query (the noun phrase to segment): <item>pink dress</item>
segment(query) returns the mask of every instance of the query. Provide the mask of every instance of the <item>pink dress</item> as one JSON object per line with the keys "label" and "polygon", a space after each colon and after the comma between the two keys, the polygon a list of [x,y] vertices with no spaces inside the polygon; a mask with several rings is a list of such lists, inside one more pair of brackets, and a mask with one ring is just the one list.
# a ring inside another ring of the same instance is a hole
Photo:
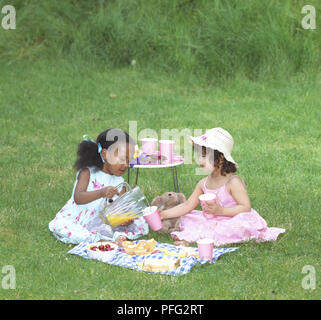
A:
{"label": "pink dress", "polygon": [[[180,218],[180,232],[172,232],[171,235],[176,235],[179,240],[185,240],[189,242],[194,242],[202,238],[210,238],[214,240],[214,245],[219,246],[234,243],[238,243],[247,241],[253,239],[260,241],[265,241],[276,240],[279,234],[285,232],[285,229],[272,227],[268,228],[265,220],[253,209],[248,212],[242,212],[232,217],[228,217],[208,214],[198,210],[194,210]],[[208,178],[205,180],[203,188],[204,193],[213,193],[216,195],[218,203],[223,207],[232,207],[238,205],[226,188],[226,183],[237,175],[233,175],[223,186],[216,189],[210,189],[206,188],[206,183]]]}

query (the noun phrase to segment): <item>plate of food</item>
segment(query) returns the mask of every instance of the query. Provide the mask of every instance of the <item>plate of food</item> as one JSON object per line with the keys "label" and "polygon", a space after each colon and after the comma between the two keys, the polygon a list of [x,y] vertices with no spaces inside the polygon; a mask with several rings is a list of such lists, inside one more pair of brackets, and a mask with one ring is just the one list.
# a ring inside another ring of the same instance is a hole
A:
{"label": "plate of food", "polygon": [[164,272],[171,271],[179,267],[180,265],[180,260],[179,258],[175,259],[164,257],[160,259],[156,258],[149,257],[144,260],[144,261],[140,263],[136,263],[138,267],[142,270],[152,272]]}
{"label": "plate of food", "polygon": [[122,242],[122,246],[124,250],[127,254],[134,255],[141,255],[152,254],[156,249],[156,244],[157,242],[153,239],[149,239],[151,240],[141,240],[137,242],[128,241],[124,241]]}
{"label": "plate of food", "polygon": [[113,258],[116,254],[118,249],[118,245],[112,242],[108,241],[99,241],[99,242],[87,244],[86,249],[87,254],[89,258],[96,259],[105,262],[112,260]]}

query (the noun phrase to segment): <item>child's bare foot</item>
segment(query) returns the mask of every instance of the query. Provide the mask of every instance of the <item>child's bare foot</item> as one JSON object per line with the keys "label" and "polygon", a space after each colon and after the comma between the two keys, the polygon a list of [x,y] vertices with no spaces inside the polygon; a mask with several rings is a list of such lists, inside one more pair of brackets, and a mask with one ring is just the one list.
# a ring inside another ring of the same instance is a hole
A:
{"label": "child's bare foot", "polygon": [[119,246],[121,247],[122,246],[122,242],[125,241],[127,241],[127,238],[124,236],[120,236],[116,239],[115,243]]}
{"label": "child's bare foot", "polygon": [[175,235],[171,235],[174,241],[174,245],[179,246],[189,246],[190,244],[190,243],[184,240],[179,240],[179,238]]}
{"label": "child's bare foot", "polygon": [[176,235],[172,235],[170,236],[174,239],[172,240],[178,241],[179,239]]}
{"label": "child's bare foot", "polygon": [[189,246],[190,244],[190,243],[184,240],[176,240],[178,241],[174,241],[174,245],[177,246]]}

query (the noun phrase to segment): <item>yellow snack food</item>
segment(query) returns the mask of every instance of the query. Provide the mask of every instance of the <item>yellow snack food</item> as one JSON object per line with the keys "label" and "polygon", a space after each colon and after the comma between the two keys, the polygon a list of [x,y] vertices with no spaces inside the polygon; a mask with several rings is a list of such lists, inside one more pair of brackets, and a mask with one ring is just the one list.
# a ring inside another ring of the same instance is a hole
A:
{"label": "yellow snack food", "polygon": [[142,269],[142,270],[154,272],[160,272],[169,271],[178,268],[180,265],[180,259],[172,260],[169,259],[165,257],[166,258],[158,259],[152,259],[148,258],[141,263],[137,263],[138,267]]}
{"label": "yellow snack food", "polygon": [[156,244],[157,242],[153,239],[149,239],[151,240],[141,240],[136,243],[129,241],[124,241],[122,244],[123,247],[126,253],[133,255],[151,254],[155,249],[156,248]]}
{"label": "yellow snack food", "polygon": [[[124,241],[123,240],[122,245],[126,253],[133,255],[135,254],[136,246],[136,245],[129,241]],[[125,248],[126,246],[126,250]]]}
{"label": "yellow snack food", "polygon": [[164,254],[169,256],[173,256],[184,257],[182,258],[186,257],[186,254],[185,254],[174,252],[169,251],[165,249],[160,249]]}
{"label": "yellow snack food", "polygon": [[197,258],[199,257],[197,253],[194,252],[194,251],[187,248],[181,248],[179,252],[178,253],[176,252],[169,251],[165,249],[161,248],[163,249],[159,249],[166,255],[171,256],[175,256],[185,258],[192,256]]}

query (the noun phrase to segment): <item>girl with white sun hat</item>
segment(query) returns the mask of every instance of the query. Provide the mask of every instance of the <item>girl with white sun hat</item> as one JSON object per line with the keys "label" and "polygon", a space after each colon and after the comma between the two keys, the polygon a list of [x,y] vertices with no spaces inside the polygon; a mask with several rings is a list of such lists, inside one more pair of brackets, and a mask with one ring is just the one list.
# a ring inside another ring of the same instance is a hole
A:
{"label": "girl with white sun hat", "polygon": [[206,131],[203,135],[198,137],[194,137],[190,136],[189,139],[195,144],[199,146],[211,149],[220,151],[224,156],[226,160],[236,165],[237,167],[237,164],[233,158],[231,154],[233,149],[234,144],[234,140],[232,136],[231,136],[229,132],[221,128],[214,128]]}
{"label": "girl with white sun hat", "polygon": [[[251,206],[246,187],[244,181],[235,174],[237,170],[238,166],[231,154],[233,149],[234,143],[233,138],[229,132],[222,128],[213,128],[206,131],[202,136],[194,137],[189,137],[199,155],[199,164],[204,171],[210,173],[207,177],[199,181],[190,197],[183,203],[175,207],[160,212],[161,219],[166,219],[180,217],[180,231],[170,233],[177,245],[189,245],[190,242],[195,242],[202,238],[209,238],[213,240],[215,246],[243,242],[252,239],[263,241],[276,240],[279,234],[285,232],[285,229],[279,228],[268,228],[266,222]],[[215,200],[210,202],[206,201],[202,201],[202,211],[194,210],[200,203],[199,197],[204,194],[209,194],[214,195]]]}

